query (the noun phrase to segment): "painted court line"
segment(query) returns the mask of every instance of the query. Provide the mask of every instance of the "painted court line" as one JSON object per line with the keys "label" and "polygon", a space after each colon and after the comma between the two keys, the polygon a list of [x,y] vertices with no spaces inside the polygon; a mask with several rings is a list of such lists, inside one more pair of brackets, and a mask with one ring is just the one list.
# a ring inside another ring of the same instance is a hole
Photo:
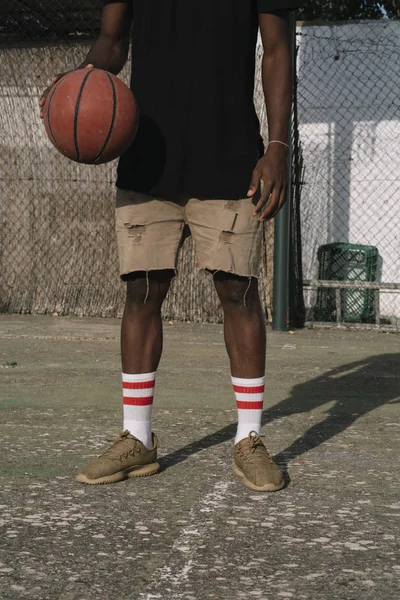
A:
{"label": "painted court line", "polygon": [[207,535],[208,528],[213,524],[217,511],[224,503],[228,489],[232,482],[217,482],[210,493],[203,497],[190,511],[188,525],[182,531],[173,544],[167,561],[154,572],[155,583],[147,592],[140,595],[144,600],[154,600],[166,597],[164,592],[178,589],[182,584],[186,583],[194,564],[194,558],[199,547],[203,545]]}

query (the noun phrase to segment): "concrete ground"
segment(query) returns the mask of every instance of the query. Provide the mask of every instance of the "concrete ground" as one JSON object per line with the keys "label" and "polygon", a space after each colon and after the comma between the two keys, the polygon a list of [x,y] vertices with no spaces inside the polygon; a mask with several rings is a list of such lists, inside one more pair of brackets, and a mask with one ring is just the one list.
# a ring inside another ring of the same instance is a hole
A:
{"label": "concrete ground", "polygon": [[166,324],[165,352],[157,381],[154,426],[160,438],[162,472],[157,476],[104,486],[82,486],[73,477],[79,466],[102,451],[107,438],[116,436],[121,423],[119,320],[108,320],[0,315],[0,444],[0,598],[6,600],[23,598],[73,600],[155,599],[178,600],[228,599],[393,600],[400,598],[399,518],[400,514],[400,415],[400,337],[388,334],[324,330],[269,334],[267,396],[264,424],[267,445],[287,474],[289,485],[276,494],[256,494],[244,488],[231,472],[232,440],[235,430],[235,410],[221,325]]}

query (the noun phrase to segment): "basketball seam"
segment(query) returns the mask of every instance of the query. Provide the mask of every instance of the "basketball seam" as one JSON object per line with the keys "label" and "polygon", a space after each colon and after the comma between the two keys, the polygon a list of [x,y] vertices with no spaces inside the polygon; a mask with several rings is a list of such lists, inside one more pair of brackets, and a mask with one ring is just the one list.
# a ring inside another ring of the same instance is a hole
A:
{"label": "basketball seam", "polygon": [[64,76],[60,81],[56,83],[48,101],[47,110],[47,120],[49,131],[51,136],[51,140],[53,144],[59,152],[63,154],[62,150],[57,142],[52,130],[50,118],[50,110],[51,102],[55,93],[57,89],[63,80]]}
{"label": "basketball seam", "polygon": [[102,147],[99,152],[96,156],[93,161],[94,164],[100,159],[107,146],[109,142],[114,129],[115,122],[116,116],[117,100],[117,96],[115,86],[113,81],[109,73],[105,72],[110,82],[112,88],[113,98],[113,109],[111,122],[108,134]]}
{"label": "basketball seam", "polygon": [[75,160],[79,162],[80,158],[80,155],[78,141],[78,123],[79,109],[80,103],[82,96],[84,87],[89,77],[94,69],[88,71],[83,80],[80,87],[77,98],[75,107],[74,116],[74,145],[76,154],[76,158]]}

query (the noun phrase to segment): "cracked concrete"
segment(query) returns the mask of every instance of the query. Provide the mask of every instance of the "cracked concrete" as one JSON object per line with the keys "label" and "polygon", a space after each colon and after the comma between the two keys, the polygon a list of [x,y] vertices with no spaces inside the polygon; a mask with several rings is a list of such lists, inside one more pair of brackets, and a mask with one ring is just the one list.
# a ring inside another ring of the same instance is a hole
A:
{"label": "cracked concrete", "polygon": [[107,486],[85,487],[72,478],[82,463],[101,452],[108,438],[116,436],[122,417],[119,353],[119,320],[108,320],[2,315],[0,319],[0,598],[7,600],[24,598],[73,600],[126,599],[206,600],[211,599],[397,600],[400,595],[400,561],[399,538],[400,498],[399,464],[400,444],[400,337],[388,334],[325,330],[269,334],[267,388],[263,430],[267,445],[290,479],[289,487],[275,494],[255,494],[244,488],[231,472],[235,409],[220,325],[165,324],[165,352],[156,384],[154,428],[160,438],[162,472],[157,476]]}

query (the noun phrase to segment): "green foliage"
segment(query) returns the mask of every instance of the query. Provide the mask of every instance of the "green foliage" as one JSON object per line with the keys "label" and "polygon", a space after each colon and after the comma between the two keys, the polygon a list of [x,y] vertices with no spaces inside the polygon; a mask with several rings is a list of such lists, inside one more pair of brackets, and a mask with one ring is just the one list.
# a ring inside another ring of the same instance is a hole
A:
{"label": "green foliage", "polygon": [[298,18],[305,20],[319,20],[332,21],[370,19],[381,19],[385,17],[394,18],[400,18],[400,0],[384,0],[380,1],[374,0],[348,0],[344,3],[343,0],[306,0],[303,9],[299,11]]}

